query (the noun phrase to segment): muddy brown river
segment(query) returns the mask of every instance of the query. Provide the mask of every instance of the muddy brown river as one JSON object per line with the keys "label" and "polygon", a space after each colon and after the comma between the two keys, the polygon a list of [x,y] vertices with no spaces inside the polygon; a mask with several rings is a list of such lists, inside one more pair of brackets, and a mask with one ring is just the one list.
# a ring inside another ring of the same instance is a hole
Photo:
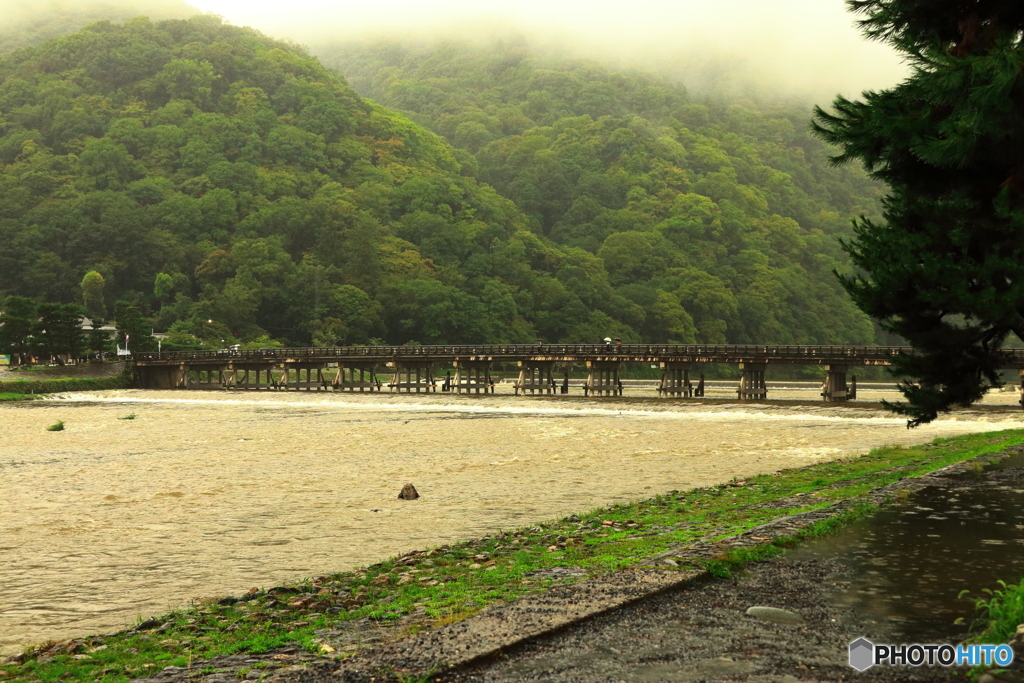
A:
{"label": "muddy brown river", "polygon": [[[872,406],[686,404],[629,396],[619,399],[416,396],[345,396],[310,393],[243,394],[125,390],[0,406],[0,651],[9,654],[30,643],[118,630],[141,616],[156,615],[200,597],[221,596],[369,564],[402,552],[480,536],[600,506],[858,453],[883,444],[918,443],[939,436],[1023,426],[1014,393],[990,396],[991,409],[965,412],[914,431]],[[423,496],[417,501],[397,501],[397,492],[410,481]],[[812,400],[816,392],[792,389],[775,396]],[[46,426],[63,419],[65,431],[48,432]]]}

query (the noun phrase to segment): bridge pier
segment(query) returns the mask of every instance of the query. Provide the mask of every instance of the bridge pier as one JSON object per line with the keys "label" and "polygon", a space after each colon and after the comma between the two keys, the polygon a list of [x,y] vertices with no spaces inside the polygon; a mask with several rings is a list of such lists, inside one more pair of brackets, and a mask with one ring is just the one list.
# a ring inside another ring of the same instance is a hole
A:
{"label": "bridge pier", "polygon": [[[381,382],[376,375],[377,362],[358,363],[358,362],[338,362],[338,373],[331,385],[334,391],[363,392],[368,391],[381,391]],[[358,379],[355,377],[358,370]]]}
{"label": "bridge pier", "polygon": [[218,367],[213,368],[212,367],[201,368],[196,371],[197,378],[196,380],[197,388],[214,388],[215,384],[217,388],[221,388],[223,383],[221,375],[223,371]]}
{"label": "bridge pier", "polygon": [[825,366],[827,372],[825,381],[822,388],[821,396],[825,402],[844,402],[852,398],[848,389],[846,378],[847,365],[830,364]]}
{"label": "bridge pier", "polygon": [[480,394],[494,393],[494,387],[490,376],[491,360],[475,360],[455,359],[454,364],[456,371],[454,383],[457,393],[462,394],[464,389],[467,393],[473,392]]}
{"label": "bridge pier", "polygon": [[186,366],[184,382],[184,388],[195,389],[211,389],[216,388],[220,389],[225,387],[227,366],[193,365],[195,366]]}
{"label": "bridge pier", "polygon": [[[303,389],[310,390],[327,390],[329,384],[323,374],[323,369],[327,368],[327,363],[290,362],[284,364],[282,377],[276,383],[277,388],[284,390],[294,389],[299,390]],[[302,378],[302,371],[305,371],[305,379]],[[291,374],[294,370],[294,380]],[[316,373],[314,378],[313,371]]]}
{"label": "bridge pier", "polygon": [[395,368],[395,374],[389,384],[391,391],[410,393],[432,392],[437,391],[433,375],[434,361],[424,361],[412,360],[410,361],[394,361],[388,364]]}
{"label": "bridge pier", "polygon": [[751,363],[743,362],[739,364],[742,373],[737,390],[739,400],[765,400],[767,397],[767,393],[764,375],[768,363]]}
{"label": "bridge pier", "polygon": [[589,372],[584,388],[584,395],[617,396],[622,396],[622,386],[618,372],[620,365],[620,361],[594,360],[596,361],[586,361]]}
{"label": "bridge pier", "polygon": [[[273,376],[273,368],[269,368],[264,364],[245,363],[245,364],[230,364],[226,371],[221,371],[222,379],[221,383],[224,388],[247,390],[258,390],[262,388],[276,388],[277,384]],[[263,384],[263,376],[264,372],[267,377]]]}
{"label": "bridge pier", "polygon": [[136,385],[140,388],[149,389],[168,389],[183,388],[187,386],[187,367],[184,363],[176,365],[139,367],[134,367],[134,377]]}
{"label": "bridge pier", "polygon": [[521,371],[514,385],[514,395],[519,395],[521,389],[524,395],[528,391],[532,394],[555,394],[555,385],[552,374],[555,361],[541,360],[527,360],[518,362]]}
{"label": "bridge pier", "polygon": [[692,363],[676,361],[666,361],[660,363],[663,373],[658,389],[659,397],[688,398],[693,397],[694,389],[690,381],[689,372]]}

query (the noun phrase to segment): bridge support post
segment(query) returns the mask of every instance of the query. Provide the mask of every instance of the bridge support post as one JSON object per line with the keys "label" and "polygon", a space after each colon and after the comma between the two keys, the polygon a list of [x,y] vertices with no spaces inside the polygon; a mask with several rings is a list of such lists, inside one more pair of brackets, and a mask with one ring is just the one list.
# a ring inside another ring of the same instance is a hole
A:
{"label": "bridge support post", "polygon": [[[248,390],[258,390],[265,387],[273,385],[272,370],[266,369],[266,365],[249,363],[239,364],[237,363],[230,366],[228,384],[229,388]],[[262,373],[267,372],[267,385],[262,384]]]}
{"label": "bridge support post", "polygon": [[526,360],[518,362],[520,373],[514,385],[514,393],[518,396],[521,390],[524,396],[528,390],[531,394],[555,394],[555,385],[552,374],[555,361],[543,360]]}
{"label": "bridge support post", "polygon": [[392,392],[396,391],[408,393],[435,392],[436,388],[433,375],[434,361],[417,361],[396,361],[388,364],[394,366],[395,374],[389,386]]}
{"label": "bridge support post", "polygon": [[491,360],[475,360],[455,359],[454,364],[456,371],[454,383],[457,393],[461,394],[464,390],[468,393],[473,392],[477,394],[484,393],[494,393],[494,387],[490,376]]}
{"label": "bridge support post", "polygon": [[[275,385],[277,389],[286,390],[292,388],[296,390],[306,389],[319,391],[328,389],[328,384],[323,375],[323,370],[327,363],[295,362],[286,362],[283,367],[283,373]],[[305,379],[301,376],[304,369]],[[291,375],[294,370],[294,381]],[[312,375],[315,370],[316,376]]]}
{"label": "bridge support post", "polygon": [[[381,383],[376,374],[377,362],[360,363],[356,362],[338,362],[338,373],[333,382],[332,387],[334,391],[362,392],[369,391],[380,391]],[[356,375],[358,370],[358,380]]]}
{"label": "bridge support post", "polygon": [[622,385],[618,372],[621,361],[586,361],[589,372],[584,389],[585,395],[616,396],[622,396]]}
{"label": "bridge support post", "polygon": [[842,365],[834,364],[826,366],[827,373],[825,381],[823,385],[821,394],[824,402],[844,402],[850,399],[846,378],[847,365]]}
{"label": "bridge support post", "polygon": [[690,381],[689,372],[691,366],[690,362],[670,361],[660,362],[663,373],[658,389],[659,397],[688,398],[693,396],[694,388]]}
{"label": "bridge support post", "polygon": [[187,386],[187,370],[184,364],[177,365],[155,366],[135,366],[134,371],[134,377],[136,385],[145,389],[172,389]]}
{"label": "bridge support post", "polygon": [[739,400],[765,400],[767,396],[766,386],[764,376],[767,365],[767,363],[740,363],[739,366],[742,372],[737,391]]}

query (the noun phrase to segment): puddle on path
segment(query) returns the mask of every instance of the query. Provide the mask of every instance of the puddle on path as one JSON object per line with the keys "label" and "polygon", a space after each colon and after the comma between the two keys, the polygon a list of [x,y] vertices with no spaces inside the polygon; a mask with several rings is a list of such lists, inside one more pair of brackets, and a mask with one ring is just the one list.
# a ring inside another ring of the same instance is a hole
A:
{"label": "puddle on path", "polygon": [[[1015,455],[982,471],[951,478],[949,486],[927,488],[830,537],[815,540],[787,555],[786,560],[829,559],[851,566],[855,578],[846,586],[839,586],[832,596],[836,606],[847,606],[880,621],[890,621],[901,642],[948,642],[965,638],[975,615],[973,597],[982,596],[982,588],[999,589],[999,580],[1015,584],[1024,573],[1024,455]],[[970,590],[971,596],[958,597],[963,590]]]}

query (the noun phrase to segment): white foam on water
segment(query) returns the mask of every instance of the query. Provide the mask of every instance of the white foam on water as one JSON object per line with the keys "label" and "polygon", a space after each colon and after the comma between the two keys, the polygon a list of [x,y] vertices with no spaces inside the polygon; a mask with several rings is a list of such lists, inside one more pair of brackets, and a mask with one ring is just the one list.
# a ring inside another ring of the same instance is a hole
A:
{"label": "white foam on water", "polygon": [[[759,410],[746,406],[739,406],[731,410],[706,410],[699,406],[692,410],[647,410],[631,408],[536,407],[530,406],[457,405],[443,402],[417,403],[399,403],[393,402],[374,404],[335,400],[252,400],[228,398],[218,399],[140,397],[136,396],[108,396],[76,392],[49,396],[41,400],[83,403],[142,404],[226,405],[305,409],[312,407],[351,411],[445,413],[487,415],[525,415],[561,417],[584,416],[620,416],[699,420],[712,422],[738,420],[791,421],[813,421],[831,423],[876,424],[906,424],[904,418],[881,415],[872,417],[858,416],[824,415],[812,412],[792,412],[783,405],[776,410]],[[1024,424],[1024,412],[1018,420],[1006,419],[1006,415],[999,415],[999,420],[991,420],[975,414],[966,419],[953,415],[941,417],[931,424],[954,423],[961,425],[978,424],[992,430],[1021,428]]]}

